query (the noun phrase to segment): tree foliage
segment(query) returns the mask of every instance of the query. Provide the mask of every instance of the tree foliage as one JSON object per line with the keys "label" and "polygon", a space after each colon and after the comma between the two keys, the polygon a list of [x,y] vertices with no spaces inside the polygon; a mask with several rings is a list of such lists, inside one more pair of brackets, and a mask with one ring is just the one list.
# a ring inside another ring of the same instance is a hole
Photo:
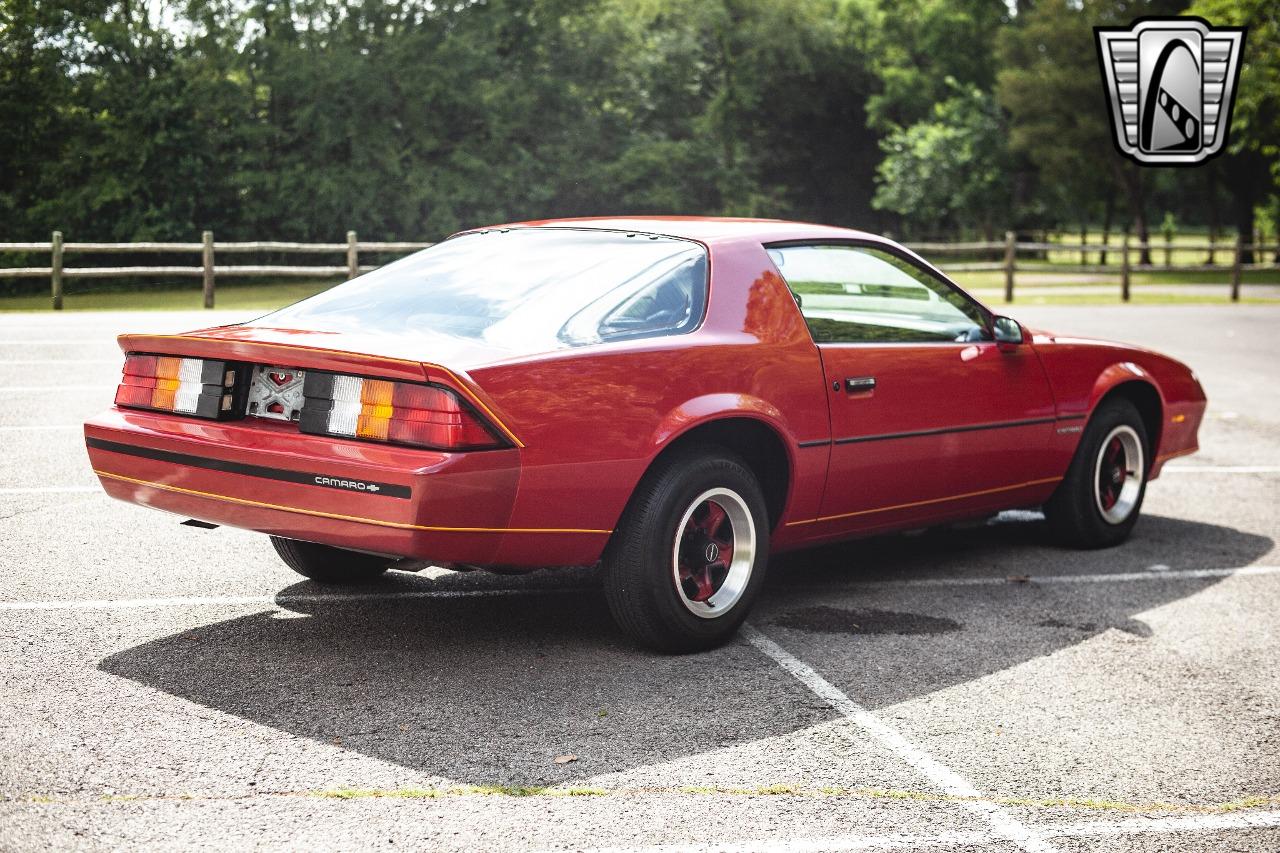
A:
{"label": "tree foliage", "polygon": [[[469,0],[446,4],[384,0],[59,0],[0,0],[0,239],[31,241],[60,228],[72,239],[190,239],[206,228],[223,238],[338,239],[348,229],[383,239],[433,239],[467,226],[532,217],[622,213],[767,215],[893,230],[904,235],[1060,225],[1094,217],[1118,192],[1130,221],[1146,222],[1147,210],[1175,212],[1179,222],[1203,222],[1204,171],[1140,169],[1120,159],[1111,143],[1090,27],[1183,8],[1181,0],[1039,0],[1010,6],[1003,0]],[[1264,0],[1200,0],[1195,10],[1216,22],[1251,25],[1230,154],[1213,172],[1240,210],[1275,202],[1280,64],[1275,5]]]}
{"label": "tree foliage", "polygon": [[1009,222],[1010,164],[1004,120],[992,96],[977,87],[959,88],[950,98],[935,105],[931,116],[904,129],[894,129],[882,143],[885,156],[876,170],[879,186],[873,204],[928,224],[933,231],[954,230],[969,223],[980,229],[987,240],[992,238],[997,225]]}

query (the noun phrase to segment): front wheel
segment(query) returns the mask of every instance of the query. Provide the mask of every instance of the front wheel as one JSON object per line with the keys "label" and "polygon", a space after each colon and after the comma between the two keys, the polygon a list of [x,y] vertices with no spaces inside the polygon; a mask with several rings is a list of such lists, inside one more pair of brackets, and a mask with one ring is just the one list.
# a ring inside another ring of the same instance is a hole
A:
{"label": "front wheel", "polygon": [[1045,514],[1054,538],[1062,544],[1086,548],[1108,547],[1124,542],[1136,524],[1145,493],[1149,446],[1144,423],[1136,407],[1126,399],[1113,399],[1103,403],[1090,419],[1067,474],[1045,507]]}
{"label": "front wheel", "polygon": [[393,561],[388,558],[297,540],[271,535],[270,539],[277,553],[288,566],[301,575],[321,583],[337,585],[356,585],[372,582],[382,575]]}
{"label": "front wheel", "polygon": [[620,628],[638,643],[663,652],[680,653],[708,649],[724,643],[741,625],[763,582],[769,547],[769,521],[762,490],[754,474],[738,457],[719,447],[705,446],[679,450],[663,460],[645,476],[632,499],[607,552],[604,563],[604,585],[609,609]]}

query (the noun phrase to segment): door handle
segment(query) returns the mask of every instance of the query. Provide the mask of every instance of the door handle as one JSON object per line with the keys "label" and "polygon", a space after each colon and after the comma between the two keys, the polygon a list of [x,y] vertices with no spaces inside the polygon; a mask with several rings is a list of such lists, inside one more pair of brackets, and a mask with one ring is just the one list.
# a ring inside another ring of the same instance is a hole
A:
{"label": "door handle", "polygon": [[848,392],[852,393],[872,391],[876,386],[876,378],[872,376],[866,376],[862,377],[850,377],[845,379],[845,387]]}

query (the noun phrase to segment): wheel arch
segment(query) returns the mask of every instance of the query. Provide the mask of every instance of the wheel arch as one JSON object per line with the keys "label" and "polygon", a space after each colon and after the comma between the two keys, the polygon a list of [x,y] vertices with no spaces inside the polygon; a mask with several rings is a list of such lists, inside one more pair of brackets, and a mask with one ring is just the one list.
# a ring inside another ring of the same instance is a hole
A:
{"label": "wheel arch", "polygon": [[[655,451],[649,460],[641,480],[665,458],[685,447],[697,444],[716,444],[741,456],[760,482],[764,494],[771,529],[776,529],[783,516],[792,490],[795,468],[794,449],[781,422],[780,414],[761,401],[754,401],[757,405],[704,413],[697,417],[688,417],[693,409],[704,408],[700,406],[682,407],[683,411],[666,420],[655,434]],[[752,401],[739,395],[732,395],[740,404]]]}
{"label": "wheel arch", "polygon": [[[1130,364],[1116,365],[1103,372],[1095,386],[1090,411],[1091,415],[1108,400],[1120,398],[1129,400],[1137,409],[1142,419],[1148,440],[1148,450],[1153,460],[1158,455],[1164,418],[1165,402],[1157,384],[1152,376],[1140,367]],[[1149,464],[1148,471],[1155,467]]]}

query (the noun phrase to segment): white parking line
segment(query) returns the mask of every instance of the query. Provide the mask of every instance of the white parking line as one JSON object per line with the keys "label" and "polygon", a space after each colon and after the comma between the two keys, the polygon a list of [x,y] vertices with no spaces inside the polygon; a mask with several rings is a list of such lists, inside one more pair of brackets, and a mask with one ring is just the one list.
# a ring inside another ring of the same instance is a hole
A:
{"label": "white parking line", "polygon": [[36,424],[34,425],[24,425],[0,426],[0,432],[42,431],[59,430],[79,430],[83,429],[83,424],[66,424],[56,425]]}
{"label": "white parking line", "polygon": [[[535,595],[547,592],[571,591],[582,587],[520,588],[456,591],[434,590],[398,590],[351,593],[323,593],[283,596],[187,596],[126,599],[72,599],[37,601],[0,601],[0,611],[48,610],[107,610],[145,608],[287,604],[291,602],[308,603],[338,603],[342,602],[405,599]],[[1280,574],[1280,566],[1247,566],[1234,568],[1154,571],[1102,574],[1031,577],[1029,583],[1101,583],[1210,578]],[[940,578],[861,582],[853,581],[847,585],[851,589],[949,586],[1016,585],[1006,577],[981,577],[977,578]],[[788,584],[788,588],[807,589],[818,585]],[[91,492],[98,487],[83,487]]]}
{"label": "white parking line", "polygon": [[[1007,585],[1020,584],[1060,584],[1164,581],[1174,579],[1194,579],[1217,578],[1239,575],[1265,575],[1280,574],[1280,566],[1253,565],[1241,567],[1173,570],[1171,569],[1152,571],[1066,575],[1026,575],[1015,577],[950,577],[907,579],[886,581],[870,581],[856,585],[868,587],[904,586],[911,587]],[[813,585],[795,584],[800,588]]]}
{"label": "white parking line", "polygon": [[102,492],[101,486],[80,486],[39,487],[19,488],[0,488],[0,495],[56,494],[70,494],[79,493]]}
{"label": "white parking line", "polygon": [[367,592],[232,596],[193,596],[126,599],[27,601],[0,601],[0,611],[114,610],[149,608],[206,606],[287,606],[291,604],[310,604],[402,599],[447,599],[520,596],[563,593],[583,590],[587,587],[546,587],[526,589],[430,590],[405,590],[394,592]]}
{"label": "white parking line", "polygon": [[1280,811],[1260,811],[1214,815],[1201,815],[1155,818],[1136,818],[1112,822],[1097,822],[1089,821],[1059,826],[1044,831],[1053,837],[1072,838],[1123,835],[1137,835],[1174,832],[1213,831],[1280,827]]}
{"label": "white parking line", "polygon": [[86,346],[119,347],[115,338],[104,338],[100,340],[73,339],[63,340],[52,339],[10,340],[0,341],[0,346]]}
{"label": "white parking line", "polygon": [[[981,794],[972,784],[908,740],[896,729],[859,705],[806,664],[793,656],[751,625],[745,625],[740,629],[744,638],[804,685],[836,711],[870,735],[946,794],[968,798],[981,798]],[[964,799],[958,805],[986,818],[997,838],[1009,841],[1030,853],[1051,853],[1056,849],[1035,830],[1019,821],[1004,808],[994,803],[977,799]]]}
{"label": "white parking line", "polygon": [[[670,844],[636,847],[593,848],[590,853],[741,853],[810,853],[872,851],[974,846],[996,843],[1002,839],[992,834],[969,831],[952,831],[928,835],[891,834],[887,835],[855,835],[819,838],[794,838],[730,843],[718,842],[711,844]],[[1160,818],[1134,818],[1121,821],[1088,821],[1072,824],[1049,825],[1036,827],[1043,838],[1064,839],[1275,828],[1280,826],[1280,811],[1184,816]],[[1181,845],[1181,849],[1196,849],[1194,844]]]}
{"label": "white parking line", "polygon": [[1184,466],[1166,466],[1162,472],[1173,473],[1234,474],[1247,474],[1280,473],[1280,466],[1204,466],[1188,465]]}
{"label": "white parking line", "polygon": [[681,843],[631,847],[590,848],[583,853],[794,853],[858,853],[862,851],[915,850],[937,847],[967,847],[993,843],[1002,840],[988,833],[969,831],[953,831],[929,835],[892,834],[879,836],[869,835],[855,835],[821,838],[795,838],[727,843]]}
{"label": "white parking line", "polygon": [[64,364],[87,364],[118,365],[122,364],[122,359],[23,359],[19,360],[11,359],[0,359],[0,366],[7,365],[41,365]]}

